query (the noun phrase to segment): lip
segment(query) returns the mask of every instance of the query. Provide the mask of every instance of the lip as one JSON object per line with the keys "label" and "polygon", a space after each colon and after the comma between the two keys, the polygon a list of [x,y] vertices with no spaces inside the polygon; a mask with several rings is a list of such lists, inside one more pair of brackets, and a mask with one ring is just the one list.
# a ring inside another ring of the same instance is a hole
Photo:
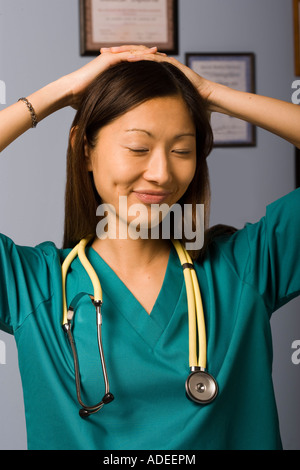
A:
{"label": "lip", "polygon": [[172,193],[169,191],[162,191],[142,190],[135,190],[134,193],[139,200],[144,203],[149,204],[156,204],[164,202],[168,197]]}

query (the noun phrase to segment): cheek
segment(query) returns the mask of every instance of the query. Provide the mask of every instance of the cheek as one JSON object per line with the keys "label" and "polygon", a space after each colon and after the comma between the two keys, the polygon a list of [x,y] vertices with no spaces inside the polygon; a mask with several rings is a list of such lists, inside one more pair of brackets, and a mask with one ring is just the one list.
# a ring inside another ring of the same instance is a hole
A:
{"label": "cheek", "polygon": [[111,158],[107,159],[103,159],[99,158],[93,167],[93,175],[96,188],[100,196],[105,196],[105,200],[109,195],[110,199],[113,195],[118,193],[123,194],[138,177],[138,166],[129,165],[111,155]]}
{"label": "cheek", "polygon": [[180,181],[182,187],[185,188],[184,191],[187,189],[189,185],[192,181],[195,175],[196,169],[196,158],[195,158],[184,167],[180,168],[180,169],[177,174],[178,174],[178,181]]}

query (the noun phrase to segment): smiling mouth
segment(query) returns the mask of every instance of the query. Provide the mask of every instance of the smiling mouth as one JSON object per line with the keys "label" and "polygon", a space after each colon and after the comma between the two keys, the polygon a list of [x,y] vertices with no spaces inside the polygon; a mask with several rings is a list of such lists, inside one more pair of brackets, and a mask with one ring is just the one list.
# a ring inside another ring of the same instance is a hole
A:
{"label": "smiling mouth", "polygon": [[158,204],[163,202],[170,196],[171,192],[161,191],[146,191],[141,190],[143,191],[134,191],[134,193],[138,199],[142,202],[146,204]]}

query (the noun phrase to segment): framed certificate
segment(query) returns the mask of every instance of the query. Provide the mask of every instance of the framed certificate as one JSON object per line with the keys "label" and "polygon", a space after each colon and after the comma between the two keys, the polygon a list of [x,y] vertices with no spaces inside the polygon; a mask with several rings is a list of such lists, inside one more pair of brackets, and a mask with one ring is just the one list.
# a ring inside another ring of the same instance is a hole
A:
{"label": "framed certificate", "polygon": [[294,44],[295,66],[295,74],[296,76],[300,76],[300,0],[293,0],[294,25]]}
{"label": "framed certificate", "polygon": [[80,0],[80,11],[81,55],[98,55],[100,47],[109,47],[127,44],[143,45],[152,47],[157,46],[159,51],[174,55],[178,54],[178,0]]}
{"label": "framed certificate", "polygon": [[[253,53],[186,53],[186,64],[198,74],[210,80],[238,90],[253,93],[255,92],[255,57]],[[256,146],[256,130],[255,126],[236,118],[219,113],[212,113],[211,125],[213,130],[215,147],[244,146]]]}

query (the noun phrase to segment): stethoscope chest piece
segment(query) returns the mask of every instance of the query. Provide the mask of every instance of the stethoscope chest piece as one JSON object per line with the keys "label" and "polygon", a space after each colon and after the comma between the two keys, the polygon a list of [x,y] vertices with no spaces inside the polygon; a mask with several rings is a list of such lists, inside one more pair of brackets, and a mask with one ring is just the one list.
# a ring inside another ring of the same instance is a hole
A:
{"label": "stethoscope chest piece", "polygon": [[207,404],[212,402],[216,397],[218,393],[218,385],[213,376],[205,371],[201,370],[198,370],[191,372],[186,381],[186,392],[188,397],[193,401],[199,404]]}

